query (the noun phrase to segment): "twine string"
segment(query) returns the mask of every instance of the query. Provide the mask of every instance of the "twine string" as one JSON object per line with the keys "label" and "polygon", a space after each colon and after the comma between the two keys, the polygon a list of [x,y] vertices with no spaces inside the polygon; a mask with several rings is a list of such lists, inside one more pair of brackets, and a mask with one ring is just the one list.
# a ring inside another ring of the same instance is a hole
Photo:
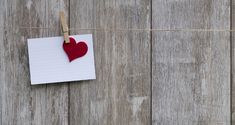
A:
{"label": "twine string", "polygon": [[[192,32],[235,32],[235,29],[189,29],[191,28],[187,29],[182,28],[170,29],[156,29],[152,28],[154,29],[146,28],[125,28],[127,29],[123,28],[70,28],[67,30],[72,31],[86,30],[103,31],[147,31],[151,32],[158,31],[175,31]],[[15,28],[26,29],[37,29],[58,30],[58,28],[46,27],[27,27],[21,26],[23,27],[17,27]],[[1,27],[4,28],[13,28],[11,27]]]}

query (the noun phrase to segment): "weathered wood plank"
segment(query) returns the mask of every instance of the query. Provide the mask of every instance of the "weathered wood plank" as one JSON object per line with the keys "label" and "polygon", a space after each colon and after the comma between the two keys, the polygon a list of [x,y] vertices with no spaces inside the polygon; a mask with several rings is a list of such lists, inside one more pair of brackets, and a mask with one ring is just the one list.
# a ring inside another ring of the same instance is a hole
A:
{"label": "weathered wood plank", "polygon": [[[175,32],[171,32],[154,32],[153,34],[152,73],[152,107],[152,117],[154,125],[199,125],[230,125],[230,33],[228,32]],[[153,0],[152,14],[153,28],[167,29],[182,28],[191,29],[189,28],[218,29],[230,29],[230,0]]]}
{"label": "weathered wood plank", "polygon": [[[0,1],[0,49],[1,47],[0,52],[0,85],[2,85],[2,80],[4,80],[5,76],[6,75],[2,73],[4,70],[4,60],[2,58],[4,55],[4,49],[2,49],[3,44],[2,40],[3,42],[3,34],[4,36],[3,28],[4,30],[3,25],[4,27],[3,23],[4,25],[3,21],[4,22],[3,18],[4,16],[3,17],[4,9],[5,1]],[[3,123],[2,116],[3,112],[2,114],[3,97],[3,87],[0,87],[0,110],[1,108],[0,113],[0,121],[1,125]]]}
{"label": "weathered wood plank", "polygon": [[[31,86],[30,83],[29,76],[28,57],[26,40],[29,38],[51,36],[57,36],[60,34],[59,15],[59,9],[68,12],[68,1],[59,0],[38,0],[30,1],[32,0],[18,1],[6,1],[2,1],[4,9],[0,13],[4,17],[0,19],[1,24],[4,26],[3,31],[1,31],[0,40],[0,68],[1,102],[0,106],[1,118],[1,125],[29,125],[33,124],[38,125],[68,125],[68,89],[67,85],[43,85]],[[27,28],[25,27],[53,27],[55,30]]]}
{"label": "weathered wood plank", "polygon": [[[151,124],[150,105],[150,63],[150,33],[146,31],[141,32],[121,31],[104,31],[100,30],[94,31],[85,31],[73,30],[70,34],[87,33],[93,33],[97,80],[73,83],[70,84],[70,121],[71,125],[81,124],[85,125],[89,124],[94,125],[144,125]],[[150,0],[115,0],[111,1],[81,0],[71,0],[70,5],[70,28],[109,28],[113,29],[118,28],[150,28]]]}
{"label": "weathered wood plank", "polygon": [[[234,52],[235,48],[235,34],[233,31],[231,34],[231,42],[232,40],[231,44],[232,48],[231,53],[232,51],[231,55],[232,69],[232,85],[231,92],[232,96],[231,94],[232,98],[231,97],[232,101],[231,99],[232,108],[231,111],[232,115],[231,113],[232,117],[232,125],[235,125],[235,50]],[[234,24],[235,20],[235,0],[232,0],[231,7],[232,10],[231,11],[232,20],[230,21],[232,21],[231,23],[232,25],[231,27],[234,31],[235,27],[235,22]]]}

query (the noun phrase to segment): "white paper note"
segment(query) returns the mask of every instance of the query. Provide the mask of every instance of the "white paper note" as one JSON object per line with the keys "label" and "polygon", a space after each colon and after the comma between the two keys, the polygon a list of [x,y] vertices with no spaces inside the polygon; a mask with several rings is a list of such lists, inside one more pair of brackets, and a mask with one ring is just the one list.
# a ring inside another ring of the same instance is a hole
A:
{"label": "white paper note", "polygon": [[84,35],[75,35],[70,37],[73,37],[76,41],[77,42],[82,41],[86,43],[88,47],[88,52],[82,57],[78,58],[70,63],[66,54],[63,49],[63,37],[54,37],[44,38],[28,39],[28,47],[29,59],[30,73],[31,83],[32,85],[37,84],[43,84],[61,82],[74,81],[87,80],[96,79],[95,70],[94,57],[93,44],[92,35],[91,34],[88,34]]}

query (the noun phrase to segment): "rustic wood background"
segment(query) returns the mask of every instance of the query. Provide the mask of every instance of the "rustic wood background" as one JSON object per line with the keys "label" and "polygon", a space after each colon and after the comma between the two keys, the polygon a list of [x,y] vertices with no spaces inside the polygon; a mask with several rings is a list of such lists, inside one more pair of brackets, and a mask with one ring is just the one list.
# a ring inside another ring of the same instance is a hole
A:
{"label": "rustic wood background", "polygon": [[[133,31],[122,31],[114,29],[198,29],[207,29],[224,30],[235,29],[234,20],[235,22],[235,0],[0,0],[0,125],[7,125],[151,125],[235,125],[235,84],[234,80],[235,64],[235,43],[235,33],[227,31],[189,31],[185,30],[177,31],[152,31],[147,30]],[[59,13],[62,9],[66,13],[71,29],[70,34],[92,33],[94,38],[95,59],[97,79],[93,81],[74,82],[57,84],[30,86],[27,44],[27,38],[48,37],[61,35],[61,29],[59,19]],[[81,28],[113,29],[113,30],[78,30]]]}

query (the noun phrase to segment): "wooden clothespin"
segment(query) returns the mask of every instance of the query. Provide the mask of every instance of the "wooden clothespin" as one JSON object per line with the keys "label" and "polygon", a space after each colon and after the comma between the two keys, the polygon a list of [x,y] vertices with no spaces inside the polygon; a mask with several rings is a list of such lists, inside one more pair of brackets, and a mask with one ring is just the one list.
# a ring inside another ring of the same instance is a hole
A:
{"label": "wooden clothespin", "polygon": [[69,37],[69,33],[68,26],[66,22],[65,15],[63,11],[60,12],[60,17],[62,28],[64,38],[65,42],[66,43],[70,43]]}

